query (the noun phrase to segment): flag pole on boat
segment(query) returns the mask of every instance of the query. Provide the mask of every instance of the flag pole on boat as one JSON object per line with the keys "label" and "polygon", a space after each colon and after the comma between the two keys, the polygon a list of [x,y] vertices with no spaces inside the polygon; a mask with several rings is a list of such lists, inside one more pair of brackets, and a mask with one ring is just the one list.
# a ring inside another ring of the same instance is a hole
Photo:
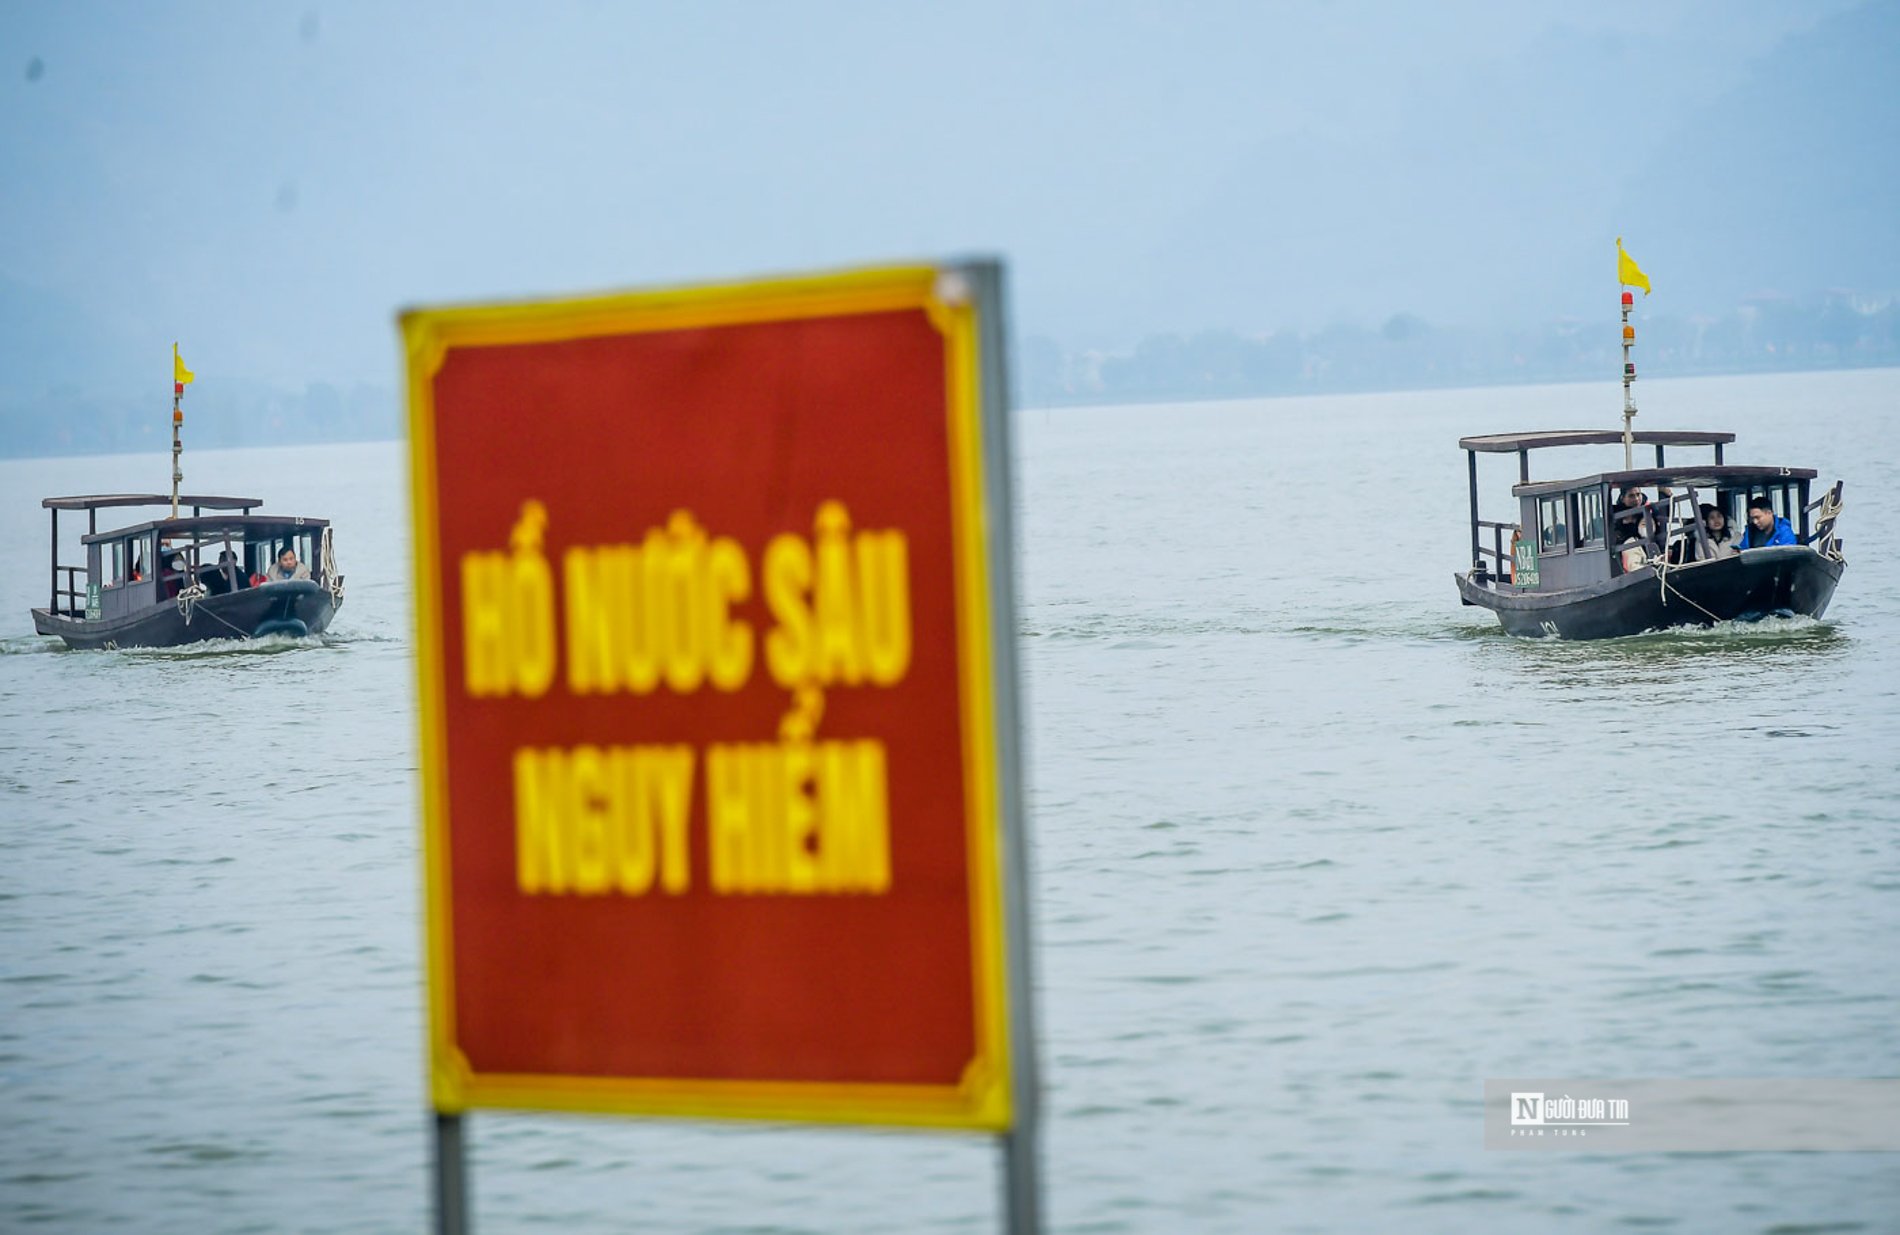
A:
{"label": "flag pole on boat", "polygon": [[185,366],[180,355],[178,344],[174,341],[174,404],[172,420],[172,459],[173,463],[171,517],[177,519],[179,507],[179,490],[182,479],[180,460],[182,450],[181,433],[183,420],[182,411],[182,397],[185,386],[194,380],[195,374]]}
{"label": "flag pole on boat", "polygon": [[[1623,289],[1621,296],[1624,406],[1623,411],[1623,440],[1625,448],[1625,470],[1633,470],[1633,419],[1637,413],[1632,390],[1636,375],[1632,354],[1635,332],[1630,320],[1633,309],[1633,293]],[[1642,288],[1646,297],[1650,291],[1649,279],[1623,248],[1622,237],[1617,238],[1619,285],[1625,289],[1634,286]]]}

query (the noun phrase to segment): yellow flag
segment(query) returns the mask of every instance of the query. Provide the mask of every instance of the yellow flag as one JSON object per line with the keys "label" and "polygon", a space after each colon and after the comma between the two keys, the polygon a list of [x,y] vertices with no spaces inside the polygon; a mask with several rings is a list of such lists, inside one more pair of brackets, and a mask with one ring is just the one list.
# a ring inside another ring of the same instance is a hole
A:
{"label": "yellow flag", "polygon": [[180,356],[178,346],[175,341],[174,346],[174,381],[176,385],[181,387],[191,383],[194,379],[194,373],[185,366]]}
{"label": "yellow flag", "polygon": [[1622,239],[1617,238],[1619,283],[1627,286],[1640,287],[1646,296],[1651,293],[1650,281],[1634,260],[1623,248]]}

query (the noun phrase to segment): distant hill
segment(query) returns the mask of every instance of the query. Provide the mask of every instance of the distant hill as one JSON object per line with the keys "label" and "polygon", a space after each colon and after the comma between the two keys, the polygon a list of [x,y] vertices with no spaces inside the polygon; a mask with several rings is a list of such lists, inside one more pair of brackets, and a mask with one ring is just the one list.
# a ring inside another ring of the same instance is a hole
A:
{"label": "distant hill", "polygon": [[[1016,352],[1021,399],[1028,406],[1157,401],[1569,381],[1615,381],[1622,367],[1618,318],[1606,313],[1593,320],[1568,319],[1512,330],[1483,331],[1434,325],[1412,314],[1395,315],[1376,329],[1341,324],[1311,333],[1283,331],[1251,336],[1220,330],[1148,337],[1129,350],[1065,349],[1047,338],[1032,338]],[[1783,297],[1757,297],[1720,316],[1652,317],[1639,312],[1636,357],[1639,379],[1846,367],[1900,367],[1900,299],[1873,300],[1835,292],[1802,302]]]}
{"label": "distant hill", "polygon": [[[289,172],[254,167],[235,144],[189,179],[205,212],[178,246],[113,247],[112,238],[171,217],[140,202],[146,98],[60,84],[112,80],[124,64],[78,54],[97,45],[81,19],[48,7],[72,50],[37,82],[16,80],[0,114],[0,147],[41,167],[0,200],[32,228],[14,228],[0,278],[0,455],[146,449],[167,439],[169,332],[180,328],[202,374],[186,403],[191,443],[208,446],[393,437],[401,424],[389,312],[407,292],[462,296],[498,287],[583,286],[596,264],[638,284],[660,259],[627,239],[678,236],[727,261],[737,252],[805,253],[799,204],[852,199],[823,213],[838,228],[927,253],[944,240],[992,242],[1011,261],[1021,399],[1032,405],[1582,379],[1616,372],[1614,241],[1621,234],[1655,283],[1639,308],[1643,376],[1899,363],[1900,201],[1900,1],[1756,6],[1697,0],[1619,15],[1498,3],[1465,13],[1462,26],[1504,36],[1447,46],[1461,20],[1398,5],[1374,22],[1253,5],[1199,18],[1149,13],[1133,43],[1106,18],[1067,41],[1012,46],[1017,74],[984,99],[988,125],[964,125],[951,204],[932,216],[902,170],[929,142],[888,140],[873,114],[827,91],[783,100],[825,140],[857,135],[836,165],[790,139],[769,147],[779,196],[755,194],[754,166],[726,157],[655,166],[690,202],[714,199],[736,212],[706,229],[636,182],[565,179],[552,152],[546,181],[504,176],[510,192],[469,198],[468,230],[421,244],[426,194],[461,181],[419,170],[498,166],[479,144],[368,165],[349,191],[244,196]],[[637,210],[574,253],[556,244],[572,203],[606,201],[616,187]],[[355,168],[360,125],[284,147],[317,166]],[[298,100],[316,132],[360,98],[342,76]],[[200,131],[278,148],[277,133],[216,108],[196,117]],[[366,42],[284,46],[342,69],[380,63]],[[706,132],[745,137],[754,113],[741,106]],[[630,106],[626,75],[607,65],[603,99]],[[151,31],[114,53],[145,65]],[[203,99],[190,91],[168,104],[189,119]],[[1045,12],[1030,24],[1061,33],[1070,19]],[[494,102],[497,125],[519,111]]]}
{"label": "distant hill", "polygon": [[[209,448],[395,438],[401,430],[400,409],[394,392],[363,383],[348,387],[316,382],[296,390],[202,376],[189,389],[185,402],[187,445]],[[170,436],[171,392],[167,385],[147,380],[141,383],[118,382],[118,394],[101,394],[74,384],[29,391],[0,391],[0,456],[47,456],[166,449]]]}
{"label": "distant hill", "polygon": [[1839,15],[1807,33],[1789,38],[1759,63],[1744,84],[1681,122],[1625,185],[1618,216],[1644,220],[1643,246],[1676,303],[1706,307],[1733,303],[1768,291],[1795,296],[1834,287],[1900,291],[1900,53],[1900,4],[1877,3]]}
{"label": "distant hill", "polygon": [[[1566,319],[1510,330],[1482,331],[1434,324],[1414,314],[1395,314],[1377,328],[1337,325],[1316,331],[1248,335],[1227,329],[1152,335],[1128,349],[1066,348],[1044,335],[1019,340],[1012,359],[1018,405],[1030,407],[1606,379],[1621,371],[1617,318],[1605,312],[1593,320]],[[1801,301],[1781,296],[1755,297],[1721,315],[1651,316],[1639,310],[1638,380],[1690,375],[1900,365],[1900,299],[1876,300],[1838,291]],[[315,383],[297,391],[201,378],[186,400],[188,444],[200,448],[393,438],[402,432],[397,393],[382,387]],[[169,392],[150,383],[138,398],[110,399],[60,387],[29,397],[0,394],[0,455],[44,456],[163,449],[169,434]]]}
{"label": "distant hill", "polygon": [[[1892,213],[1900,195],[1900,4],[1881,1],[1843,12],[1780,42],[1727,87],[1700,78],[1687,52],[1553,29],[1516,59],[1481,66],[1453,83],[1418,89],[1407,112],[1388,127],[1334,140],[1321,124],[1264,139],[1167,232],[1125,257],[1131,302],[1114,308],[1126,318],[1166,311],[1181,332],[1311,330],[1328,321],[1357,320],[1370,328],[1394,312],[1485,330],[1597,314],[1614,304],[1614,240],[1621,234],[1655,281],[1654,310],[1684,316],[1725,314],[1748,296],[1769,292],[1799,297],[1845,287],[1880,298],[1900,291],[1900,227]],[[1062,338],[1060,323],[1037,322],[1032,329]]]}

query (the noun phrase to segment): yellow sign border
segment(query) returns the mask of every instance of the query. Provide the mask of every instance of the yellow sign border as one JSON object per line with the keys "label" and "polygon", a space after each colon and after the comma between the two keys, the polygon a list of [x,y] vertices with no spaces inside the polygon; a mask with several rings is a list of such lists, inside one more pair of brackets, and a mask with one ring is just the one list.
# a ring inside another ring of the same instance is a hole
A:
{"label": "yellow sign border", "polygon": [[[985,516],[979,318],[966,281],[954,267],[898,266],[747,282],[650,290],[586,298],[407,310],[399,316],[406,356],[419,703],[431,1098],[438,1113],[455,1114],[475,1107],[629,1115],[908,1126],[1003,1132],[1013,1127],[1001,859],[1001,825],[989,585],[994,530]],[[455,1042],[444,709],[433,379],[452,349],[558,341],[614,335],[894,311],[921,308],[946,341],[946,435],[950,458],[976,1053],[956,1086],[616,1078],[476,1073]]]}

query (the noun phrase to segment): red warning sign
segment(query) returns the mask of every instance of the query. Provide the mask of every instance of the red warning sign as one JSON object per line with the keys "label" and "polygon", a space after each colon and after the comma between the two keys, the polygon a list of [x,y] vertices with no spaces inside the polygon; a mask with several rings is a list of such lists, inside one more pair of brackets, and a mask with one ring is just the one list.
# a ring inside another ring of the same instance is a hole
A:
{"label": "red warning sign", "polygon": [[990,541],[985,519],[978,302],[959,270],[924,267],[550,303],[421,310],[406,314],[416,554],[433,1095],[440,1111],[492,1106],[1008,1128],[1010,1105]]}

